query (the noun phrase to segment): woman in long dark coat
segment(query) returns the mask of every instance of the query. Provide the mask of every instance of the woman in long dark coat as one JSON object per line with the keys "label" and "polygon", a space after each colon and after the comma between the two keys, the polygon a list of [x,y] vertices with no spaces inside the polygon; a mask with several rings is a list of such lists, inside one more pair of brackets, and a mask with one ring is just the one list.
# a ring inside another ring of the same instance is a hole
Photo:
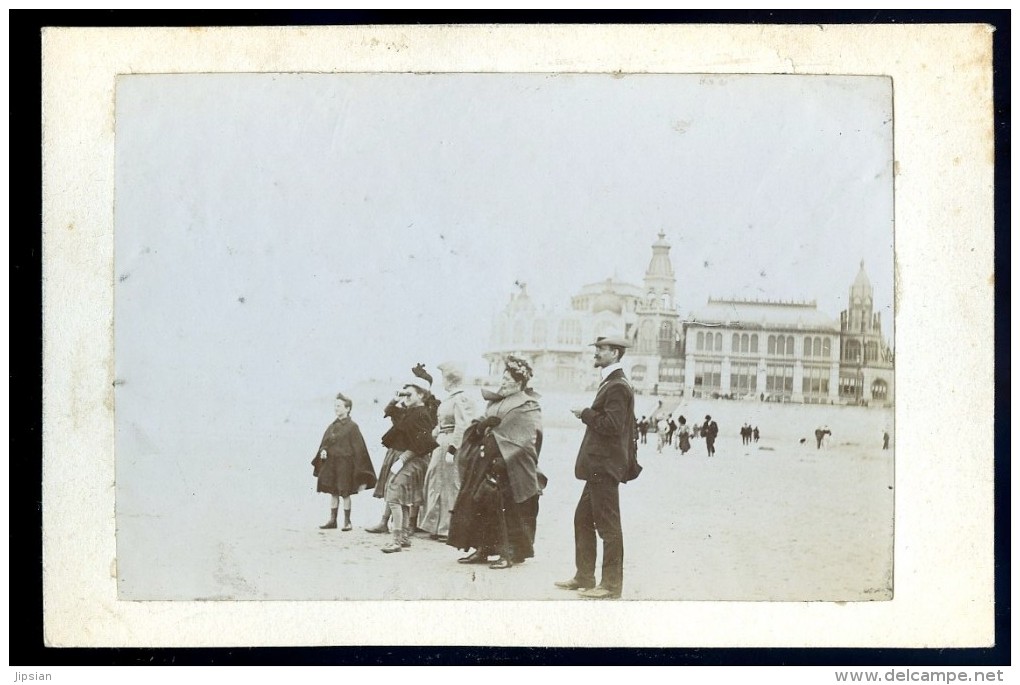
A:
{"label": "woman in long dark coat", "polygon": [[489,564],[492,569],[505,569],[534,556],[534,544],[540,495],[546,483],[545,476],[537,469],[542,440],[541,410],[535,395],[527,386],[532,376],[531,368],[525,360],[510,356],[507,360],[499,393],[482,392],[488,404],[483,418],[469,427],[457,456],[464,469],[462,483],[451,518],[448,545],[464,550],[474,549],[474,553],[457,560],[461,563],[487,563],[490,555],[499,554],[499,559]]}
{"label": "woman in long dark coat", "polygon": [[374,469],[365,442],[358,426],[350,417],[353,402],[340,392],[335,399],[335,412],[337,417],[326,430],[313,461],[313,473],[317,478],[317,492],[331,494],[331,509],[330,520],[319,528],[326,529],[337,529],[337,517],[340,498],[344,504],[344,520],[342,531],[351,531],[351,496],[367,488],[375,487],[376,481]]}

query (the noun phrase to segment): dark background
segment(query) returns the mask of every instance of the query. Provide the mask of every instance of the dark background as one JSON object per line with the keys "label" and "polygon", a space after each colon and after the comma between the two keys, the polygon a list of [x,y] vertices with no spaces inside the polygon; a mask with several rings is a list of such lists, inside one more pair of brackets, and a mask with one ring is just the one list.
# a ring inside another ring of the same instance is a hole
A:
{"label": "dark background", "polygon": [[[10,69],[10,197],[37,197],[34,206],[10,203],[10,225],[19,227],[31,208],[38,231],[10,231],[10,280],[11,330],[32,333],[25,358],[15,335],[11,335],[10,404],[10,666],[161,665],[389,665],[524,664],[577,665],[721,665],[994,666],[1011,664],[1009,373],[1010,10],[811,11],[724,10],[712,11],[390,11],[376,10],[316,11],[53,11],[9,11]],[[993,25],[995,160],[995,399],[995,647],[983,649],[762,649],[750,648],[592,649],[471,647],[227,648],[110,649],[48,648],[43,645],[42,600],[42,392],[41,225],[41,28],[45,26],[207,26],[421,24],[438,23],[584,24],[850,24],[985,23]],[[29,73],[21,70],[23,56],[34,68]],[[37,131],[39,139],[22,132]]]}

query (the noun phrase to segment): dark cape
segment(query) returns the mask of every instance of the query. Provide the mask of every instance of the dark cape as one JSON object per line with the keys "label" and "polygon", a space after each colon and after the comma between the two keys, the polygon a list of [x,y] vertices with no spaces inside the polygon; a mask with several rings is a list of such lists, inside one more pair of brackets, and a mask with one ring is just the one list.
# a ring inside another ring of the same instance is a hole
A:
{"label": "dark cape", "polygon": [[505,398],[492,399],[482,420],[472,424],[465,433],[457,458],[463,469],[461,488],[453,508],[447,545],[466,551],[473,548],[511,556],[517,561],[533,557],[538,498],[547,481],[537,466],[542,440],[541,410],[537,402],[525,392]]}
{"label": "dark cape", "polygon": [[[348,496],[376,485],[376,475],[365,442],[358,426],[352,419],[337,419],[327,428],[313,459],[313,475],[317,477],[317,491],[338,496]],[[325,461],[319,456],[323,449],[328,453]]]}

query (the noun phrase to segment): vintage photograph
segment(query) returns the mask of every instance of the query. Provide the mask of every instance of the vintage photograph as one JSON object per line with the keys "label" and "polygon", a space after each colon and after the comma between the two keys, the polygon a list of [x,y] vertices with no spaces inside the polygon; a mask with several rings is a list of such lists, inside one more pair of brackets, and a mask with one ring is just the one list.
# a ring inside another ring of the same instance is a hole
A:
{"label": "vintage photograph", "polygon": [[121,600],[596,600],[885,601],[894,598],[895,428],[893,79],[882,76],[740,74],[310,73],[121,74],[115,88],[114,306],[117,596]]}

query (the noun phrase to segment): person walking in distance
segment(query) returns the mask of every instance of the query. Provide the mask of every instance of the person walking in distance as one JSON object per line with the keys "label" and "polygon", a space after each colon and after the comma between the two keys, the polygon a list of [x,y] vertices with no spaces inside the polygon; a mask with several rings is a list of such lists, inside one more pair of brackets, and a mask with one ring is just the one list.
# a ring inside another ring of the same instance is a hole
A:
{"label": "person walking in distance", "polygon": [[706,415],[704,423],[702,427],[702,434],[705,438],[708,456],[711,457],[715,455],[715,440],[718,434],[719,429],[717,423],[713,421],[710,415]]}
{"label": "person walking in distance", "polygon": [[[622,595],[624,548],[619,503],[619,485],[637,477],[641,469],[636,460],[637,447],[634,432],[634,391],[624,373],[620,361],[631,342],[621,335],[598,337],[594,343],[594,366],[601,370],[602,380],[591,407],[578,408],[571,410],[586,426],[575,464],[575,477],[585,482],[574,516],[575,554],[575,574],[571,579],[554,583],[561,589],[580,590],[580,597],[592,599],[616,599]],[[603,540],[602,581],[596,587],[595,568],[597,553],[597,535]]]}

